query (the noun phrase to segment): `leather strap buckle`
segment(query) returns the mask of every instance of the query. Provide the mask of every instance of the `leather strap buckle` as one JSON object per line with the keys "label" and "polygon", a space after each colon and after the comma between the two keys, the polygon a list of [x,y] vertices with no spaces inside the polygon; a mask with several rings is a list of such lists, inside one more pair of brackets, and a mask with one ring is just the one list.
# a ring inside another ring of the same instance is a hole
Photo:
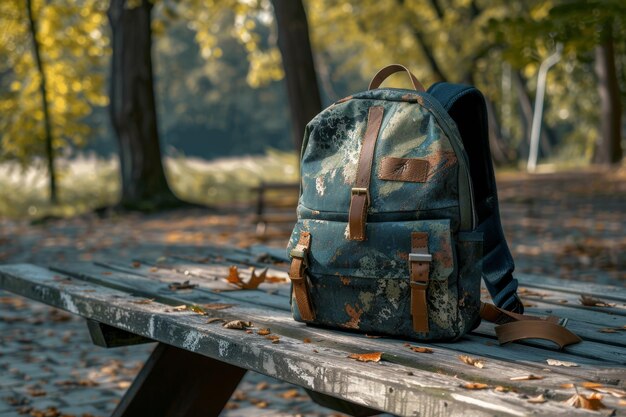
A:
{"label": "leather strap buckle", "polygon": [[366,203],[368,207],[370,204],[370,196],[369,189],[367,188],[353,187],[351,190],[351,195],[365,195],[366,197]]}
{"label": "leather strap buckle", "polygon": [[409,262],[432,262],[432,255],[428,253],[409,253]]}

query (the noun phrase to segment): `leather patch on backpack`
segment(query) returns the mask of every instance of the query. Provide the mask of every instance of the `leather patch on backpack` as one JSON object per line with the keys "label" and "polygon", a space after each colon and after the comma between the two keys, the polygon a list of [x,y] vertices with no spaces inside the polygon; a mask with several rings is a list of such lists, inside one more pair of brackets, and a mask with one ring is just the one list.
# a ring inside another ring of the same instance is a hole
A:
{"label": "leather patch on backpack", "polygon": [[426,182],[429,168],[429,164],[427,160],[411,158],[384,157],[380,164],[378,172],[378,178],[382,180],[413,182]]}

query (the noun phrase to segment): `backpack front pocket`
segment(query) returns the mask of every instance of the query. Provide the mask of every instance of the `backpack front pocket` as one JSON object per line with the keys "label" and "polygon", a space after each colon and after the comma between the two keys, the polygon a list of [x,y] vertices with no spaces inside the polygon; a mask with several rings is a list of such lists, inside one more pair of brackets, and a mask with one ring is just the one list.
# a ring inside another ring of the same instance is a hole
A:
{"label": "backpack front pocket", "polygon": [[[310,246],[307,252],[306,278],[312,307],[315,311],[315,318],[311,323],[364,331],[407,336],[424,340],[456,338],[459,334],[458,311],[458,295],[455,246],[450,231],[450,221],[446,219],[432,220],[385,222],[371,222],[367,224],[367,241],[347,240],[347,222],[312,219],[301,219],[297,223],[289,243],[288,251],[295,247],[302,232],[310,233]],[[427,249],[430,260],[428,267],[428,283],[426,289],[426,307],[428,319],[428,332],[414,332],[411,309],[412,296],[410,269],[411,237],[414,232],[427,235]],[[301,319],[296,302],[292,300],[292,310],[297,321]]]}

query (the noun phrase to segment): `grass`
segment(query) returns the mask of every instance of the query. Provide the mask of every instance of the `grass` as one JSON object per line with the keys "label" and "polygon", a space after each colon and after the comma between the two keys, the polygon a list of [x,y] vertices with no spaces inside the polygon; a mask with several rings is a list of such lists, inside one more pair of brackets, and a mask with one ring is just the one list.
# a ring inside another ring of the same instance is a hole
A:
{"label": "grass", "polygon": [[[58,160],[57,165],[59,173],[58,182],[58,191],[59,203],[53,206],[49,200],[47,170],[40,162],[24,168],[14,163],[8,162],[0,164],[0,218],[18,218],[35,219],[48,216],[69,217],[93,210],[98,207],[115,205],[119,198],[120,190],[119,165],[116,158],[105,159],[93,157],[80,157],[72,160]],[[173,191],[183,200],[201,204],[214,205],[249,204],[255,197],[248,189],[262,181],[297,181],[297,156],[293,153],[269,150],[265,155],[218,159],[211,161],[181,157],[166,157],[165,164],[169,183]]]}

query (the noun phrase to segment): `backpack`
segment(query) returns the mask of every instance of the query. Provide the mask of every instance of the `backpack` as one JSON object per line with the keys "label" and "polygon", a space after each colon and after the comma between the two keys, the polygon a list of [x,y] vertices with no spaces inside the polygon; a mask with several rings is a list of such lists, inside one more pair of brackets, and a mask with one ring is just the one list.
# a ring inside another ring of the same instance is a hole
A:
{"label": "backpack", "polygon": [[[581,340],[559,324],[557,317],[539,318],[520,314],[521,304],[515,293],[517,283],[512,277],[513,263],[500,226],[495,186],[486,133],[486,117],[481,93],[473,87],[436,83],[428,94],[408,68],[395,64],[381,69],[371,81],[368,90],[339,100],[312,119],[306,127],[300,161],[301,187],[297,210],[298,219],[286,248],[290,258],[291,306],[294,319],[309,324],[389,335],[423,341],[455,341],[480,324],[481,318],[498,323],[496,332],[501,343],[526,338],[544,338],[564,346]],[[378,88],[387,77],[402,70],[408,75],[415,90]],[[483,274],[495,301],[512,312],[480,301],[480,287]],[[451,115],[456,115],[464,138]],[[472,168],[469,155],[476,159]],[[470,128],[479,125],[477,133]]]}

